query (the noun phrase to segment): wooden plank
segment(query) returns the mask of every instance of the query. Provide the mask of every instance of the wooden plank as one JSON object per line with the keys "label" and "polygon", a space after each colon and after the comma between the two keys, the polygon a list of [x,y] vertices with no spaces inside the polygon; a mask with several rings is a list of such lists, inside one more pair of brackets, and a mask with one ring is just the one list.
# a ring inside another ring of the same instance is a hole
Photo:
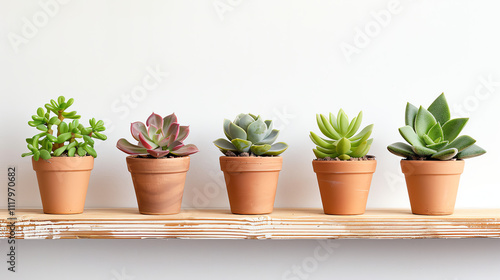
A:
{"label": "wooden plank", "polygon": [[[408,210],[393,209],[389,210],[368,210],[364,215],[350,216],[324,215],[321,209],[277,209],[270,215],[233,215],[228,210],[214,209],[189,209],[175,215],[140,215],[136,209],[86,209],[83,214],[71,215],[44,215],[41,210],[17,210],[16,235],[17,239],[133,239],[156,238],[205,239],[342,239],[346,238],[383,239],[448,238],[500,238],[500,209],[456,210],[455,214],[448,216],[428,216],[414,215]],[[9,222],[7,213],[1,213],[0,218],[0,239],[9,238]]]}

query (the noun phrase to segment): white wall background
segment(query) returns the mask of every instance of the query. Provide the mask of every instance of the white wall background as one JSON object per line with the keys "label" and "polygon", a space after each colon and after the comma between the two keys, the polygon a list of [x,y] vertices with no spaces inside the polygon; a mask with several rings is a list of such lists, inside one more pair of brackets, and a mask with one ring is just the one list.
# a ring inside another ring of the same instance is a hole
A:
{"label": "white wall background", "polygon": [[[276,207],[322,207],[311,165],[313,144],[308,137],[309,130],[317,131],[315,113],[337,112],[342,107],[351,118],[362,109],[364,113],[364,125],[375,123],[373,153],[379,162],[370,193],[368,208],[410,208],[398,158],[386,151],[386,145],[401,140],[396,129],[404,124],[404,108],[407,101],[428,106],[440,92],[445,92],[456,117],[472,117],[464,132],[476,138],[488,154],[467,161],[457,200],[457,208],[498,208],[500,189],[496,177],[500,152],[494,147],[499,136],[497,107],[500,103],[500,40],[498,35],[500,2],[494,1],[284,1],[242,1],[238,0],[178,1],[13,1],[1,0],[0,5],[0,91],[2,95],[1,163],[4,170],[11,165],[18,167],[18,207],[41,207],[35,176],[29,159],[19,157],[26,149],[24,139],[36,132],[26,124],[38,107],[61,94],[76,100],[73,106],[85,120],[94,117],[106,120],[108,140],[97,146],[98,155],[90,184],[86,207],[136,207],[132,183],[125,164],[125,155],[114,147],[120,137],[131,139],[128,126],[134,121],[144,121],[152,111],[164,115],[175,112],[182,124],[192,126],[188,143],[195,143],[202,152],[193,156],[185,190],[183,207],[229,207],[218,163],[219,152],[211,142],[222,136],[222,118],[234,118],[239,112],[254,112],[273,119],[281,130],[280,139],[291,146],[285,153],[276,202]],[[41,271],[58,270],[74,279],[120,279],[114,273],[124,268],[136,279],[179,279],[186,271],[193,278],[280,279],[288,269],[310,257],[318,243],[314,241],[261,242],[235,241],[27,241],[20,245],[20,272],[15,279],[34,279]],[[497,240],[468,240],[461,241],[336,241],[340,247],[328,261],[320,263],[307,279],[418,279],[495,279],[499,277],[500,246]],[[139,95],[138,88],[152,72],[157,72],[156,85]],[[6,194],[4,190],[0,195],[0,207],[6,208]],[[388,13],[390,17],[377,23],[376,18]],[[80,260],[79,264],[68,261],[71,255]],[[250,262],[247,267],[237,257]],[[0,276],[6,271],[0,266]]]}

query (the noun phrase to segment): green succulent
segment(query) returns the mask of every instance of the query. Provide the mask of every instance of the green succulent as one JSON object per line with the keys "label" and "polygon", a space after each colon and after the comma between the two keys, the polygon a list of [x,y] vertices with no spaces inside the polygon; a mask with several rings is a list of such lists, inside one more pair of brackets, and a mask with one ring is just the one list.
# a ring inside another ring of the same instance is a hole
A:
{"label": "green succulent", "polygon": [[[76,155],[97,157],[97,153],[94,149],[94,139],[105,140],[108,138],[102,133],[105,129],[103,120],[97,121],[93,118],[89,120],[90,127],[86,127],[79,123],[80,115],[75,111],[65,112],[74,102],[73,97],[66,101],[65,97],[61,96],[56,100],[50,100],[50,103],[45,104],[45,109],[41,107],[37,109],[37,114],[32,116],[32,121],[27,122],[29,126],[34,127],[41,132],[30,138],[26,138],[27,146],[30,151],[22,154],[22,157],[29,156],[33,156],[33,159],[37,161],[41,158],[47,160],[54,156],[56,157],[64,155],[71,157]],[[70,119],[70,122],[66,122],[65,119]],[[51,117],[51,112],[56,115]]]}
{"label": "green succulent", "polygon": [[374,139],[369,139],[373,129],[373,124],[367,126],[357,134],[356,133],[360,127],[362,120],[362,111],[356,117],[349,122],[349,120],[345,112],[340,108],[337,117],[331,113],[329,114],[329,118],[321,114],[317,114],[316,117],[317,123],[320,130],[328,139],[322,138],[313,132],[310,132],[310,138],[317,146],[313,151],[317,158],[324,158],[328,157],[333,158],[338,158],[342,160],[349,160],[351,157],[358,158],[364,157],[368,152]]}
{"label": "green succulent", "polygon": [[388,146],[388,150],[393,154],[404,157],[408,159],[442,160],[463,159],[479,156],[487,152],[475,144],[476,140],[466,135],[458,136],[468,121],[468,118],[459,118],[451,119],[450,110],[446,99],[443,92],[427,109],[421,106],[418,108],[411,104],[407,103],[405,115],[405,120],[406,126],[399,128],[399,131],[402,136],[409,144],[398,142]]}
{"label": "green succulent", "polygon": [[279,130],[273,128],[273,120],[264,120],[259,116],[252,114],[239,114],[232,123],[229,119],[224,119],[223,126],[224,132],[228,140],[221,138],[214,141],[214,144],[225,154],[230,151],[236,154],[247,153],[259,156],[277,156],[284,152],[289,146],[283,142],[274,143],[278,136]]}

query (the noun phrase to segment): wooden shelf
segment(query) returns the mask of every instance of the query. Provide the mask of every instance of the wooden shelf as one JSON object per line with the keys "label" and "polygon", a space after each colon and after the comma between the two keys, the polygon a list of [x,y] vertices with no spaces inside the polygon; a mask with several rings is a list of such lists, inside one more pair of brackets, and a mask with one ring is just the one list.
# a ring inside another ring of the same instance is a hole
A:
{"label": "wooden shelf", "polygon": [[[277,209],[270,215],[235,215],[224,209],[200,209],[184,210],[178,215],[140,215],[136,209],[86,209],[83,214],[71,215],[44,215],[41,210],[16,210],[16,239],[116,239],[172,238],[189,239],[327,239],[331,238],[340,239],[358,238],[371,239],[456,238],[500,238],[500,209],[456,210],[455,214],[448,216],[424,216],[411,214],[409,210],[368,210],[364,215],[350,216],[324,215],[321,209]],[[0,239],[9,238],[9,223],[7,211],[0,215]]]}

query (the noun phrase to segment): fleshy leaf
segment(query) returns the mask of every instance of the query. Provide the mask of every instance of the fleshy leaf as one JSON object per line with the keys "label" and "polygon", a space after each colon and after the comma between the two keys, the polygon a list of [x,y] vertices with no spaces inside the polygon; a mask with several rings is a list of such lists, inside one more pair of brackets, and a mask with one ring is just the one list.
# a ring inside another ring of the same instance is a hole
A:
{"label": "fleshy leaf", "polygon": [[252,153],[259,156],[264,154],[265,153],[269,150],[271,149],[271,145],[267,144],[263,144],[265,145],[252,145],[251,148]]}
{"label": "fleshy leaf", "polygon": [[159,128],[152,124],[149,126],[148,127],[148,131],[147,135],[149,138],[150,139],[154,141],[155,140],[155,136],[157,133],[158,129]]}
{"label": "fleshy leaf", "polygon": [[351,148],[351,143],[348,139],[344,137],[345,138],[340,139],[337,145],[337,146],[336,150],[338,154],[343,155],[341,154],[345,154],[349,152]]}
{"label": "fleshy leaf", "polygon": [[439,139],[443,139],[443,132],[441,127],[440,122],[438,122],[431,128],[427,134],[432,140],[434,142],[435,142]]}
{"label": "fleshy leaf", "polygon": [[413,151],[410,145],[407,144],[402,142],[398,142],[392,144],[387,147],[390,152],[398,156],[409,158],[416,156],[416,155]]}
{"label": "fleshy leaf", "polygon": [[167,135],[169,139],[169,146],[175,141],[176,141],[179,134],[180,129],[180,125],[176,122],[171,124],[167,132]]}
{"label": "fleshy leaf", "polygon": [[184,146],[174,151],[171,151],[172,154],[179,156],[186,156],[199,152],[198,148],[194,145],[193,144],[189,144]]}
{"label": "fleshy leaf", "polygon": [[460,152],[473,145],[476,141],[476,140],[469,136],[465,135],[458,137],[447,146],[446,148],[455,148]]}
{"label": "fleshy leaf", "polygon": [[435,159],[444,160],[449,160],[456,156],[458,152],[459,151],[455,148],[450,148],[438,152],[432,155],[431,158]]}
{"label": "fleshy leaf", "polygon": [[160,146],[159,148],[155,149],[148,149],[147,152],[152,156],[156,158],[164,157],[165,156],[169,154],[171,152],[168,150],[162,150]]}
{"label": "fleshy leaf", "polygon": [[273,144],[276,140],[279,134],[279,130],[275,129],[273,129],[269,135],[264,139],[258,143],[255,144]]}
{"label": "fleshy leaf", "polygon": [[456,157],[458,159],[463,159],[470,158],[474,157],[479,156],[486,153],[486,151],[482,148],[475,144],[474,144],[470,146],[457,154]]}
{"label": "fleshy leaf", "polygon": [[451,142],[458,136],[468,121],[468,118],[455,118],[457,119],[452,119],[445,123],[444,124],[442,128],[444,137],[444,140]]}
{"label": "fleshy leaf", "polygon": [[254,143],[258,143],[262,141],[266,135],[267,131],[267,126],[264,121],[260,120],[262,119],[257,119],[257,120],[248,126],[247,130],[248,136],[247,134],[247,139]]}
{"label": "fleshy leaf", "polygon": [[224,119],[223,126],[223,130],[226,137],[230,140],[234,139],[230,136],[229,130],[229,127],[231,123],[232,122],[228,119]]}
{"label": "fleshy leaf", "polygon": [[273,144],[267,152],[265,152],[265,155],[269,155],[276,156],[284,152],[288,147],[289,146],[285,143],[283,142],[280,142]]}
{"label": "fleshy leaf", "polygon": [[310,132],[310,137],[314,144],[321,146],[325,148],[331,149],[335,149],[336,147],[336,146],[324,139],[320,137],[316,134],[314,132]]}
{"label": "fleshy leaf", "polygon": [[252,146],[252,142],[247,140],[239,139],[234,139],[230,142],[234,145],[239,152],[247,152],[249,151],[251,146]]}
{"label": "fleshy leaf", "polygon": [[146,122],[146,126],[148,127],[152,125],[153,125],[157,128],[162,128],[163,126],[163,120],[161,116],[153,112],[148,118]]}
{"label": "fleshy leaf", "polygon": [[162,128],[164,132],[168,131],[169,128],[172,123],[176,123],[177,122],[177,118],[175,114],[176,113],[172,113],[172,114],[167,116],[163,118],[163,124]]}
{"label": "fleshy leaf", "polygon": [[450,115],[450,110],[446,99],[444,93],[443,93],[437,97],[429,107],[428,110],[431,114],[433,114],[435,118],[438,122],[443,124],[450,120],[451,114]]}
{"label": "fleshy leaf", "polygon": [[437,122],[433,115],[431,113],[421,106],[418,111],[415,121],[415,131],[419,137],[423,137],[423,135],[428,133],[429,131]]}
{"label": "fleshy leaf", "polygon": [[418,112],[418,108],[415,106],[408,102],[406,107],[405,114],[405,125],[414,128],[415,124],[415,120]]}
{"label": "fleshy leaf", "polygon": [[232,143],[225,139],[221,138],[219,138],[213,142],[222,152],[231,151],[237,151],[237,150]]}
{"label": "fleshy leaf", "polygon": [[344,136],[347,134],[349,126],[349,123],[348,118],[345,112],[341,109],[340,108],[337,119],[338,125],[338,132],[342,135],[340,136]]}
{"label": "fleshy leaf", "polygon": [[430,156],[436,153],[438,151],[422,146],[412,146],[412,150],[418,155],[424,157]]}
{"label": "fleshy leaf", "polygon": [[141,134],[141,133],[146,135],[148,134],[146,126],[141,122],[135,122],[131,124],[131,129],[130,127],[131,133],[132,135],[135,140],[139,141],[139,134]]}
{"label": "fleshy leaf", "polygon": [[158,147],[158,145],[153,142],[145,137],[143,134],[139,134],[139,140],[142,145],[147,149],[154,149]]}
{"label": "fleshy leaf", "polygon": [[409,143],[414,146],[425,146],[425,144],[415,132],[411,126],[405,126],[398,129],[402,137]]}
{"label": "fleshy leaf", "polygon": [[366,126],[363,130],[354,136],[349,139],[352,141],[353,141],[361,139],[365,137],[367,133],[371,135],[374,125],[375,124],[371,124],[371,125]]}
{"label": "fleshy leaf", "polygon": [[353,125],[352,123],[349,127],[349,130],[346,136],[348,138],[352,137],[357,131],[359,129],[362,122],[362,119],[363,115],[362,111],[360,111],[357,117],[355,117],[352,121]]}
{"label": "fleshy leaf", "polygon": [[147,149],[146,148],[135,145],[132,144],[125,139],[124,138],[120,138],[122,139],[118,140],[117,145],[116,145],[118,149],[128,154],[145,154],[147,153]]}
{"label": "fleshy leaf", "polygon": [[247,127],[252,123],[255,121],[250,115],[243,115],[239,118],[239,122],[240,123],[236,124],[245,130],[247,130]]}
{"label": "fleshy leaf", "polygon": [[427,145],[426,147],[434,150],[439,151],[448,145],[450,143],[447,141],[444,141],[430,145]]}
{"label": "fleshy leaf", "polygon": [[247,138],[247,133],[240,127],[233,123],[230,123],[229,128],[229,133],[231,137],[231,139],[235,139],[237,138],[246,140]]}
{"label": "fleshy leaf", "polygon": [[[324,115],[320,114],[319,116],[319,120],[317,120],[319,128],[323,133],[326,136],[332,139],[338,140],[341,138],[342,138],[337,130],[331,124],[328,120]],[[318,119],[318,114],[317,117]],[[321,126],[320,124],[321,122]]]}
{"label": "fleshy leaf", "polygon": [[335,153],[330,154],[326,153],[323,152],[318,150],[319,149],[313,149],[313,151],[316,157],[319,158],[323,158],[327,157],[334,158],[338,157],[338,154],[333,154]]}
{"label": "fleshy leaf", "polygon": [[177,138],[177,140],[182,142],[183,141],[186,139],[189,134],[189,126],[180,126],[179,128],[179,132]]}

